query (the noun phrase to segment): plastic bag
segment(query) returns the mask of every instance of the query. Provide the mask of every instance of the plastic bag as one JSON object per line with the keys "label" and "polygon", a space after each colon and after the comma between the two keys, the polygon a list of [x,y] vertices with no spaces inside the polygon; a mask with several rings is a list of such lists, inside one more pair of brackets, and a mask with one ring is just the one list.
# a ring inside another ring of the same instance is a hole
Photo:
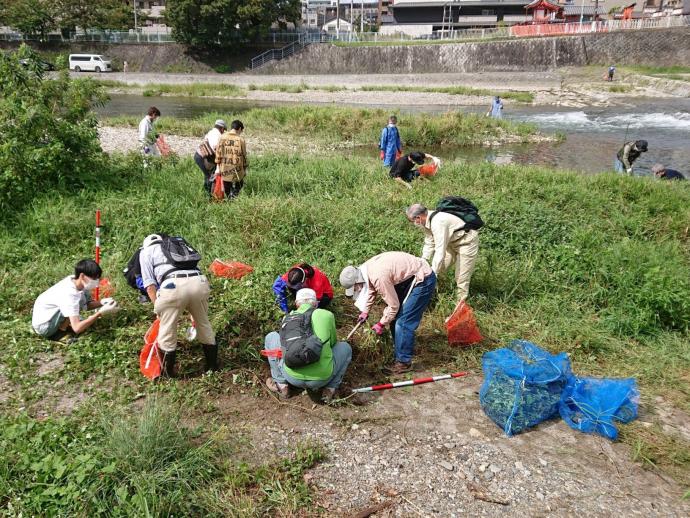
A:
{"label": "plastic bag", "polygon": [[249,265],[239,262],[225,262],[217,258],[216,258],[209,267],[210,272],[217,276],[234,279],[239,279],[253,271],[253,267]]}
{"label": "plastic bag", "polygon": [[162,363],[157,342],[157,338],[161,321],[157,318],[150,327],[144,336],[144,340],[145,344],[140,352],[140,372],[146,377],[152,380],[158,378],[161,374]]}
{"label": "plastic bag", "polygon": [[625,379],[579,378],[572,376],[569,380],[562,394],[559,409],[560,414],[564,421],[572,428],[587,433],[596,433],[612,440],[616,440],[618,433],[614,421],[628,423],[636,418],[638,413],[639,393],[635,379],[629,378]]}
{"label": "plastic bag", "polygon": [[159,151],[162,156],[167,156],[171,154],[172,152],[171,148],[167,143],[163,135],[161,133],[157,138],[156,142],[156,146],[157,146]]}
{"label": "plastic bag", "polygon": [[217,174],[213,182],[212,193],[212,198],[218,201],[222,201],[225,197],[224,183],[220,174]]}
{"label": "plastic bag", "polygon": [[482,341],[483,339],[476,322],[472,309],[467,303],[462,303],[450,317],[446,323],[446,327],[448,338],[448,342],[450,346],[468,346]]}
{"label": "plastic bag", "polygon": [[483,410],[509,437],[541,422],[558,415],[561,396],[568,380],[572,375],[568,356],[564,352],[554,356],[528,341],[516,340],[510,343],[510,348],[503,348],[483,354],[482,365],[485,378],[480,391],[480,402]]}

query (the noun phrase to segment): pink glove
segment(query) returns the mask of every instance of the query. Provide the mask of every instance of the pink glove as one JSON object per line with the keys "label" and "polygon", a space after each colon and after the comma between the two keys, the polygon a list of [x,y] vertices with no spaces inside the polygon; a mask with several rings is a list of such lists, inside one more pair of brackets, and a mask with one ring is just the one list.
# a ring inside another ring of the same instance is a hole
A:
{"label": "pink glove", "polygon": [[382,335],[384,330],[384,326],[379,322],[372,326],[372,330],[378,335]]}
{"label": "pink glove", "polygon": [[361,312],[358,318],[358,323],[362,323],[366,321],[368,318],[368,313],[366,312]]}

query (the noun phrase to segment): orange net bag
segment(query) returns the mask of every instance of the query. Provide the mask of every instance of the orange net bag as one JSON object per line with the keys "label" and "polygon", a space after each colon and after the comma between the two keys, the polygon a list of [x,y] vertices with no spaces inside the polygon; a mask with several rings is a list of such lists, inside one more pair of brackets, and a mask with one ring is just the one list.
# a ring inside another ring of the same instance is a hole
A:
{"label": "orange net bag", "polygon": [[161,360],[157,342],[157,338],[161,321],[157,318],[148,330],[144,336],[145,345],[140,352],[140,372],[146,377],[153,380],[157,378],[161,375]]}
{"label": "orange net bag", "polygon": [[172,151],[170,146],[167,143],[163,135],[159,135],[156,141],[156,144],[160,153],[162,156],[166,156],[170,155]]}
{"label": "orange net bag", "polygon": [[421,176],[430,177],[436,175],[436,174],[438,170],[438,165],[434,163],[430,164],[423,165],[418,168],[418,172],[419,172]]}
{"label": "orange net bag", "polygon": [[225,197],[224,182],[223,184],[222,176],[218,174],[215,178],[212,189],[212,198],[217,201],[222,201]]}
{"label": "orange net bag", "polygon": [[471,307],[467,304],[463,302],[455,311],[451,316],[446,323],[449,346],[468,346],[482,341],[483,339],[478,327]]}
{"label": "orange net bag", "polygon": [[[99,300],[102,298],[112,297],[114,293],[114,288],[110,282],[109,278],[101,278],[99,284],[99,288],[91,290],[91,296],[92,300]],[[98,297],[96,297],[96,290],[98,290]]]}
{"label": "orange net bag", "polygon": [[253,267],[249,265],[239,262],[226,262],[216,258],[209,267],[210,272],[217,276],[226,278],[239,279],[253,271]]}

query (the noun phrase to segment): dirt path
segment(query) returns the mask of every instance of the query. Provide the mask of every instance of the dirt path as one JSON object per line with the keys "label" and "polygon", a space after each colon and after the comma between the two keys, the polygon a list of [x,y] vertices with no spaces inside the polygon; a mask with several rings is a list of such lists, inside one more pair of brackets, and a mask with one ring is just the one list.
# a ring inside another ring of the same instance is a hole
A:
{"label": "dirt path", "polygon": [[306,395],[297,396],[284,405],[273,399],[233,395],[216,402],[224,421],[237,422],[251,437],[256,448],[282,454],[300,441],[315,440],[326,445],[328,458],[308,474],[309,481],[316,489],[317,503],[333,516],[352,516],[363,509],[386,502],[390,504],[379,516],[574,516],[688,516],[690,503],[681,501],[682,490],[674,483],[631,463],[628,446],[574,431],[557,419],[526,433],[508,439],[481,411],[477,394],[482,377],[472,377],[380,393],[368,406],[339,409],[313,407]]}

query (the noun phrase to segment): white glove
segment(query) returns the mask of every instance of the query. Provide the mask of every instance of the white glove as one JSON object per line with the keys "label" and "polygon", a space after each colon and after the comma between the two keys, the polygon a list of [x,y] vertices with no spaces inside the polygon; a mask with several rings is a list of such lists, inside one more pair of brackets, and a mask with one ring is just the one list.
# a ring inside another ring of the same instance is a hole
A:
{"label": "white glove", "polygon": [[98,309],[98,313],[103,314],[101,315],[106,316],[110,314],[114,314],[115,312],[119,311],[119,306],[118,308],[117,302],[111,299],[113,301],[103,305]]}
{"label": "white glove", "polygon": [[99,300],[102,305],[108,305],[114,302],[115,302],[113,298],[109,297],[106,297]]}
{"label": "white glove", "polygon": [[440,159],[436,157],[432,157],[432,160],[434,164],[438,167],[442,166],[441,165],[441,161]]}
{"label": "white glove", "polygon": [[626,169],[627,174],[632,174],[632,168],[627,168],[629,169]]}

